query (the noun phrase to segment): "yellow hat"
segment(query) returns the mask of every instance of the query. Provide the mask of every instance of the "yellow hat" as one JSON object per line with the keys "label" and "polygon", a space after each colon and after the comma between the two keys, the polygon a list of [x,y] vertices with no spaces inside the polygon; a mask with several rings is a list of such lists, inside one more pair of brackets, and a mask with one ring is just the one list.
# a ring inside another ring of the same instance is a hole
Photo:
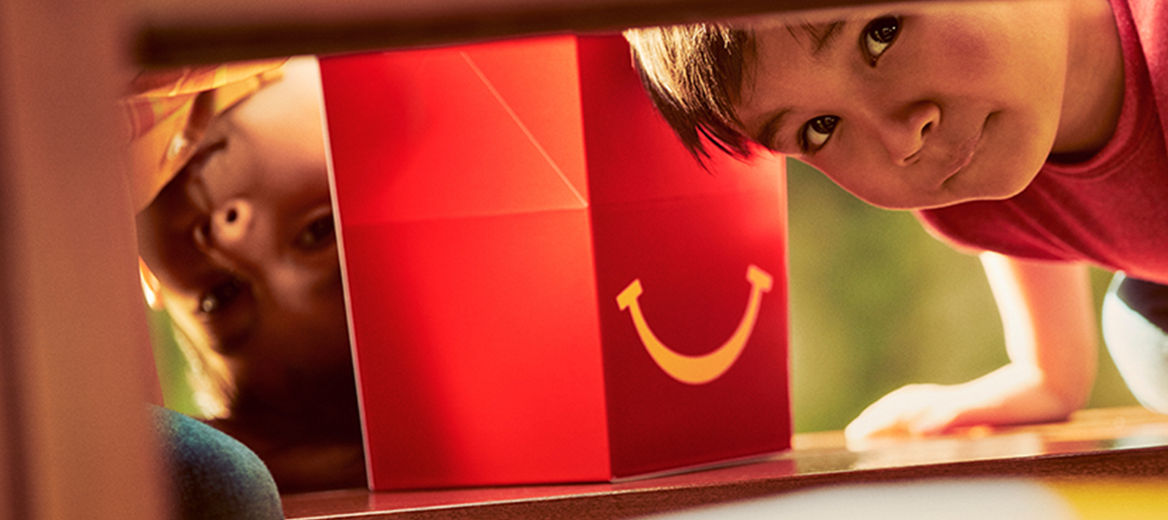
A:
{"label": "yellow hat", "polygon": [[206,130],[215,117],[281,76],[285,59],[277,59],[217,65],[197,66],[144,73],[132,80],[129,93],[120,102],[128,122],[130,181],[135,209],[144,209],[173,176],[184,166],[196,150]]}

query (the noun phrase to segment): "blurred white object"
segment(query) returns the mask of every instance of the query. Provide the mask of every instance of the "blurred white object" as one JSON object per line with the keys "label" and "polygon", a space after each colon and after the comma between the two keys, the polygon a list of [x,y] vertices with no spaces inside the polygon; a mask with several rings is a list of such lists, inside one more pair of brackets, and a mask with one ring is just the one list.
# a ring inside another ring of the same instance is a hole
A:
{"label": "blurred white object", "polygon": [[1055,491],[1037,481],[1014,480],[955,479],[951,480],[928,480],[875,484],[830,486],[718,506],[707,507],[651,517],[671,520],[716,518],[720,520],[761,519],[874,520],[878,519],[983,520],[1059,520],[1080,518],[1070,504]]}

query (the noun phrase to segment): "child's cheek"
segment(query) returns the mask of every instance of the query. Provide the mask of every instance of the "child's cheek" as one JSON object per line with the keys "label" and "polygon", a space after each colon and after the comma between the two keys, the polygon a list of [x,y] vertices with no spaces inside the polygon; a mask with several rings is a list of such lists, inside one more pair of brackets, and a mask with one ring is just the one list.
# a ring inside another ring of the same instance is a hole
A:
{"label": "child's cheek", "polygon": [[979,80],[991,75],[996,66],[1000,66],[1003,57],[991,43],[993,36],[977,28],[980,26],[961,19],[953,19],[933,27],[933,42],[925,44],[933,47],[935,54],[934,66],[947,77],[968,80]]}
{"label": "child's cheek", "polygon": [[878,161],[870,152],[862,147],[850,147],[845,150],[841,150],[843,143],[836,142],[836,148],[829,154],[822,154],[806,161],[819,170],[833,182],[853,195],[871,203],[875,195],[873,186],[879,186],[886,183],[888,173],[882,167],[884,161]]}

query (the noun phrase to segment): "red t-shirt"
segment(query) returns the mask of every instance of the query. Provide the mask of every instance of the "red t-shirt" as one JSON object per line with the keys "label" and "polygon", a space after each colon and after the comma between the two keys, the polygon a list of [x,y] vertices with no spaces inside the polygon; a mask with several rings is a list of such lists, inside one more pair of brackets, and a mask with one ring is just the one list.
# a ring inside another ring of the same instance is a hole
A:
{"label": "red t-shirt", "polygon": [[1168,159],[1163,121],[1168,121],[1168,9],[1161,8],[1162,0],[1111,0],[1123,48],[1125,72],[1125,94],[1117,128],[1109,143],[1090,160],[1072,165],[1047,162],[1030,186],[1013,198],[1001,201],[979,201],[917,212],[919,218],[933,232],[959,247],[993,251],[1027,259],[1085,261],[1113,270],[1125,270],[1130,276],[1168,283]]}

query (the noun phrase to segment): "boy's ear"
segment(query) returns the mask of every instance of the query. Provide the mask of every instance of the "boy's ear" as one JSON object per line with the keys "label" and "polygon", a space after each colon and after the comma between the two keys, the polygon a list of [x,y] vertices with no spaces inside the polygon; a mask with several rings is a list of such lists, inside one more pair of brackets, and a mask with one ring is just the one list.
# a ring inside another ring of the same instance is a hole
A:
{"label": "boy's ear", "polygon": [[141,285],[147,305],[153,310],[161,310],[163,306],[160,281],[152,272],[143,260],[140,257],[138,262]]}

